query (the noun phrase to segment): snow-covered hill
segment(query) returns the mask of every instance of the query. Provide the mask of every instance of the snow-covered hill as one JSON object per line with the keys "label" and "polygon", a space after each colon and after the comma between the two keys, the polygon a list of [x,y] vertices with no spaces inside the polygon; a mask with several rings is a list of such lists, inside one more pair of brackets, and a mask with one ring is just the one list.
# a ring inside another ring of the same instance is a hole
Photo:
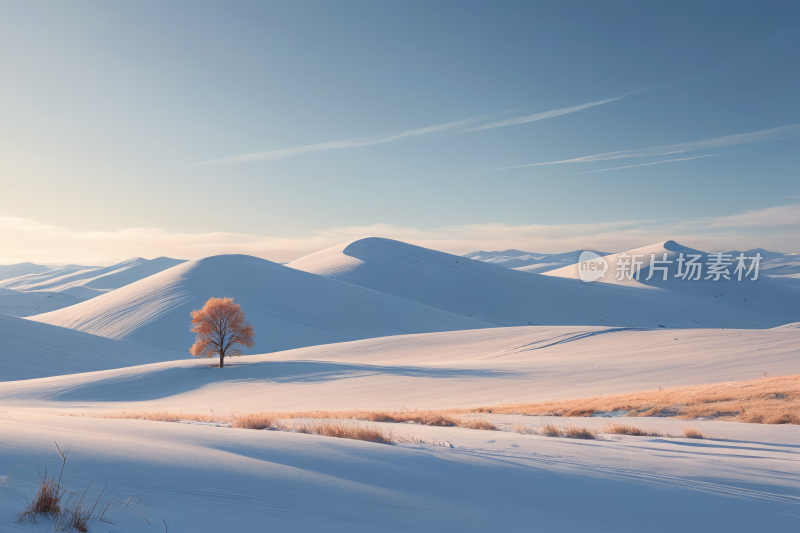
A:
{"label": "snow-covered hill", "polygon": [[221,255],[188,262],[71,307],[30,318],[37,321],[70,328],[114,339],[133,339],[164,348],[185,351],[193,344],[194,336],[189,330],[191,310],[200,308],[209,297],[233,297],[242,307],[256,332],[257,347],[248,353],[262,353],[313,345],[400,334],[469,329],[487,327],[486,323],[385,294],[292,269],[255,257],[239,255]]}
{"label": "snow-covered hill", "polygon": [[114,369],[176,359],[187,355],[183,353],[161,349],[136,342],[110,339],[51,325],[0,314],[0,382],[23,380]]}
{"label": "snow-covered hill", "polygon": [[583,282],[579,280],[522,272],[389,239],[366,238],[317,252],[289,263],[288,267],[324,276],[498,325],[604,325],[646,327],[771,327],[800,320],[800,312],[768,281],[749,288],[752,292],[763,286],[769,289],[761,300],[776,298],[776,308],[765,314],[742,305],[728,306],[713,298],[638,284],[630,286]]}
{"label": "snow-covered hill", "polygon": [[[728,280],[722,275],[718,276],[709,272],[709,265],[716,262],[713,255],[683,246],[672,240],[603,257],[609,265],[604,277],[592,283],[637,288],[654,288],[674,294],[690,296],[706,303],[714,303],[725,307],[772,318],[783,323],[800,321],[800,290],[774,280],[761,271],[754,282],[755,270],[748,276],[746,271],[741,272],[741,280],[736,272],[738,252],[728,252],[731,264],[727,269]],[[573,279],[579,279],[578,264],[549,272],[545,276]],[[701,267],[686,267],[689,256],[701,256],[696,261]],[[634,257],[643,264],[631,269],[627,265],[633,265]],[[769,253],[762,250],[745,252],[745,257],[753,257],[757,251]],[[669,261],[671,262],[651,264],[654,255],[656,261]],[[746,261],[745,266],[749,270],[751,261]],[[665,271],[658,268],[666,268],[666,281],[664,277]],[[682,255],[684,264],[678,263]],[[638,270],[638,281],[635,275]],[[700,269],[699,280],[697,273]]]}
{"label": "snow-covered hill", "polygon": [[30,292],[23,292],[7,289],[0,288],[0,315],[10,315],[20,317],[26,317],[48,312],[70,306],[85,300],[86,298],[69,293],[44,291]]}
{"label": "snow-covered hill", "polygon": [[103,291],[115,289],[167,269],[185,261],[163,257],[150,260],[137,257],[106,267],[81,267],[73,265],[55,268],[39,273],[33,273],[15,278],[5,279],[0,283],[0,287],[21,291],[45,291],[60,292],[70,289],[82,287]]}
{"label": "snow-covered hill", "polygon": [[151,260],[133,258],[108,267],[91,267],[76,265],[68,265],[53,267],[24,263],[14,265],[0,266],[0,312],[16,316],[31,316],[64,308],[134,282],[172,267],[185,261],[163,257]]}
{"label": "snow-covered hill", "polygon": [[[576,263],[580,255],[584,250],[579,250],[557,254],[542,254],[511,249],[509,250],[492,252],[480,251],[466,253],[463,257],[523,271],[540,273],[556,269]],[[601,255],[607,255],[603,252],[597,252]]]}
{"label": "snow-covered hill", "polygon": [[40,274],[51,270],[56,267],[41,265],[28,262],[20,263],[8,265],[0,265],[0,281],[3,281],[12,278],[34,274]]}

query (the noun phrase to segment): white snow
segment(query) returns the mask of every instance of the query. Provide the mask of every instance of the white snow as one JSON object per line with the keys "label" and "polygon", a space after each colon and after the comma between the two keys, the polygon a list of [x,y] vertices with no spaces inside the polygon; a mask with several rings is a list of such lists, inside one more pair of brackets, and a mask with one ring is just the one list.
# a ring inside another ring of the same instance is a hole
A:
{"label": "white snow", "polygon": [[112,340],[77,331],[0,314],[0,381],[5,382],[111,369],[162,361],[172,360],[182,357],[182,353],[161,349],[135,342]]}
{"label": "white snow", "polygon": [[[114,523],[114,531],[163,531],[162,518],[171,532],[224,531],[531,531],[734,531],[793,531],[800,517],[800,498],[796,484],[798,427],[773,427],[744,433],[726,423],[693,424],[728,438],[716,441],[658,438],[616,437],[595,441],[555,439],[505,432],[483,432],[454,428],[400,427],[426,441],[449,441],[453,447],[411,443],[392,446],[285,432],[245,430],[133,420],[88,419],[12,413],[0,419],[0,477],[24,461],[0,492],[0,520],[4,531],[38,531],[33,523],[14,523],[13,514],[20,509],[37,476],[36,467],[61,468],[54,441],[70,452],[64,476],[75,477],[70,490],[81,492],[92,482],[88,498],[93,502],[105,486],[102,502],[114,500],[104,518]],[[39,518],[41,532],[48,520]]]}
{"label": "white snow", "polygon": [[185,412],[319,409],[350,409],[449,408],[600,395],[759,377],[800,373],[800,328],[786,326],[768,330],[649,330],[591,327],[513,327],[397,336],[302,348],[283,352],[230,359],[224,369],[213,368],[217,360],[178,360],[69,376],[57,376],[25,382],[0,383],[0,403],[10,406],[34,406],[51,411],[77,407],[96,410],[181,410]]}
{"label": "white snow", "polygon": [[[731,297],[718,299],[704,292],[681,291],[641,284],[625,286],[602,283],[585,283],[558,270],[542,275],[523,272],[382,238],[366,238],[327,249],[289,263],[289,267],[357,285],[498,325],[601,325],[655,327],[771,327],[800,320],[800,298],[785,291],[784,286],[765,278],[755,282],[738,283]],[[575,275],[574,267],[567,267],[568,274]]]}
{"label": "white snow", "polygon": [[67,307],[144,278],[181,263],[185,261],[162,257],[151,260],[133,258],[105,268],[74,265],[51,267],[26,263],[4,266],[0,264],[0,313],[18,316],[32,316]]}
{"label": "white snow", "polygon": [[[491,252],[479,251],[467,253],[463,257],[468,258],[522,271],[536,272],[540,273],[576,263],[584,250],[555,254],[549,254],[526,252],[511,249],[511,250]],[[602,252],[596,252],[601,255],[607,254]]]}
{"label": "white snow", "polygon": [[385,294],[298,271],[255,257],[239,255],[221,255],[185,263],[66,309],[35,316],[31,320],[70,328],[114,339],[130,339],[173,350],[187,350],[194,343],[194,334],[190,332],[190,311],[201,308],[210,297],[233,297],[235,302],[242,305],[248,320],[255,328],[257,347],[248,353],[262,353],[307,346],[398,334],[481,328],[489,324]]}
{"label": "white snow", "polygon": [[[750,313],[775,320],[776,324],[800,321],[800,290],[778,282],[761,272],[756,281],[742,275],[741,282],[735,274],[736,261],[728,268],[729,278],[707,279],[709,258],[707,253],[682,246],[671,240],[661,243],[626,251],[627,256],[643,255],[637,259],[643,263],[639,269],[639,279],[617,279],[619,254],[612,254],[604,257],[609,266],[604,278],[589,284],[615,285],[638,289],[655,288],[673,295],[683,295],[692,297],[704,303],[713,303],[730,309]],[[700,255],[703,269],[699,280],[691,280],[676,276],[678,272],[678,259],[681,253],[686,260],[690,254]],[[546,272],[546,276],[573,279],[578,279],[577,265]],[[652,256],[658,261],[664,260],[664,253],[667,260],[674,263],[657,265],[668,267],[666,282],[663,271],[654,271],[649,281]]]}
{"label": "white snow", "polygon": [[157,273],[182,263],[186,261],[162,257],[151,260],[135,257],[108,267],[76,267],[72,265],[49,270],[38,274],[31,274],[0,281],[0,287],[10,288],[20,291],[39,291],[44,290],[58,292],[76,288],[85,288],[102,291],[115,289]]}
{"label": "white snow", "polygon": [[33,274],[39,274],[53,269],[54,267],[36,264],[28,262],[20,263],[8,265],[0,265],[0,281],[12,278]]}
{"label": "white snow", "polygon": [[44,291],[30,292],[22,292],[9,289],[0,288],[0,314],[25,317],[48,312],[77,304],[85,300],[87,298],[69,293]]}
{"label": "white snow", "polygon": [[[91,298],[73,305],[26,319],[0,314],[0,532],[46,531],[50,523],[42,516],[37,524],[15,521],[44,466],[52,473],[61,467],[54,441],[70,451],[66,469],[71,491],[88,489],[87,501],[110,504],[105,523],[92,523],[93,531],[136,532],[188,532],[225,531],[577,531],[624,532],[793,531],[800,522],[800,427],[654,418],[624,419],[628,423],[676,436],[687,423],[712,438],[604,436],[586,441],[516,433],[513,426],[539,427],[540,417],[485,414],[501,431],[380,423],[402,441],[394,446],[288,432],[233,429],[224,423],[174,422],[94,418],[116,410],[224,414],[229,412],[360,409],[436,409],[578,397],[800,373],[800,324],[797,289],[773,280],[720,284],[584,283],[563,270],[550,277],[382,239],[364,239],[309,255],[286,266],[247,256],[216,256],[180,264],[137,280],[148,262],[117,266],[98,275],[95,268],[21,273],[12,284],[33,292],[0,289],[0,298]],[[190,358],[189,313],[211,297],[231,296],[242,305],[257,334],[254,354],[227,360],[224,370],[214,360]],[[599,429],[607,419],[550,419]],[[640,249],[675,253],[680,245],[668,242]]]}

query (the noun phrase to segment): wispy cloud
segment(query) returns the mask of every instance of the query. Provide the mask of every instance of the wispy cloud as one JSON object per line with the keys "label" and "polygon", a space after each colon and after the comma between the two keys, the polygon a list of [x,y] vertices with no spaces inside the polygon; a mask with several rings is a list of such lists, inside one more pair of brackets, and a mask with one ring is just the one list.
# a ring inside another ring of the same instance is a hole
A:
{"label": "wispy cloud", "polygon": [[788,205],[767,208],[747,211],[733,215],[717,217],[706,222],[707,227],[716,228],[731,227],[752,227],[759,226],[763,227],[794,226],[800,227],[800,204],[792,204]]}
{"label": "wispy cloud", "polygon": [[196,164],[195,166],[243,163],[257,161],[268,161],[297,156],[307,153],[320,151],[368,146],[390,142],[410,137],[448,131],[454,131],[471,132],[527,123],[572,113],[619,100],[636,93],[652,89],[648,88],[630,92],[619,96],[569,107],[552,110],[540,113],[525,115],[509,119],[490,122],[477,127],[465,129],[468,125],[487,120],[493,117],[518,110],[508,111],[425,127],[394,134],[388,134],[342,140],[241,155],[212,160]]}
{"label": "wispy cloud", "polygon": [[710,154],[685,158],[672,159],[668,160],[640,164],[594,170],[573,174],[573,176],[578,175],[601,172],[639,167],[684,161],[692,160],[721,155],[725,155],[721,153],[716,154]]}
{"label": "wispy cloud", "polygon": [[549,165],[572,163],[590,162],[619,159],[649,157],[671,155],[707,149],[717,148],[734,145],[771,141],[791,138],[800,135],[800,123],[782,127],[691,142],[646,148],[637,150],[629,150],[605,153],[562,160],[520,165],[489,170],[495,171]]}
{"label": "wispy cloud", "polygon": [[620,100],[626,97],[648,89],[639,90],[630,92],[613,98],[597,101],[587,103],[569,107],[557,109],[539,113],[527,115],[510,119],[492,122],[466,130],[467,132],[471,132],[502,127],[532,122],[572,113],[608,103]]}
{"label": "wispy cloud", "polygon": [[463,128],[469,124],[481,120],[485,120],[487,116],[480,116],[458,121],[440,124],[389,135],[381,135],[328,142],[285,149],[281,149],[235,156],[203,162],[197,165],[207,165],[241,163],[255,161],[268,161],[291,157],[311,152],[336,149],[360,147],[390,142],[405,138]]}

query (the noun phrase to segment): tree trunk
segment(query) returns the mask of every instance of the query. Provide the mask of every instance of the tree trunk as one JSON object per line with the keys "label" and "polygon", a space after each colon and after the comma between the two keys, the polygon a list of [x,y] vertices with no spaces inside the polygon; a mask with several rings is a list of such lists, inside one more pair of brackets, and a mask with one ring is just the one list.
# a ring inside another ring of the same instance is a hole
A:
{"label": "tree trunk", "polygon": [[220,353],[220,359],[219,368],[223,368],[224,364],[224,353]]}

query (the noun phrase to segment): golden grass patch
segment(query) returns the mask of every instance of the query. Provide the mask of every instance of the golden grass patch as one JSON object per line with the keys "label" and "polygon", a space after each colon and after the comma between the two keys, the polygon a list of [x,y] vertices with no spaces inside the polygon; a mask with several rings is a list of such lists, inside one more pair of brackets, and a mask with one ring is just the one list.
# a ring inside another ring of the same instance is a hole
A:
{"label": "golden grass patch", "polygon": [[180,420],[184,420],[204,422],[218,422],[218,418],[212,415],[202,414],[164,411],[152,412],[135,412],[122,410],[117,412],[103,414],[102,418],[127,419],[138,419],[154,421],[174,422]]}
{"label": "golden grass patch", "polygon": [[256,413],[242,414],[238,412],[235,412],[230,418],[231,427],[245,429],[254,429],[259,430],[275,428],[276,426],[276,419],[272,414],[260,412]]}
{"label": "golden grass patch", "polygon": [[653,416],[672,417],[683,419],[710,418],[751,423],[774,424],[800,424],[800,375],[777,377],[766,377],[742,381],[734,381],[578,399],[558,400],[533,403],[506,404],[498,406],[453,410],[452,413],[484,413],[571,417],[623,411],[632,417]]}
{"label": "golden grass patch", "polygon": [[307,432],[328,437],[367,441],[368,442],[391,442],[394,440],[391,435],[378,426],[370,424],[354,424],[343,421],[335,421],[325,420],[323,421],[313,421],[306,426]]}

